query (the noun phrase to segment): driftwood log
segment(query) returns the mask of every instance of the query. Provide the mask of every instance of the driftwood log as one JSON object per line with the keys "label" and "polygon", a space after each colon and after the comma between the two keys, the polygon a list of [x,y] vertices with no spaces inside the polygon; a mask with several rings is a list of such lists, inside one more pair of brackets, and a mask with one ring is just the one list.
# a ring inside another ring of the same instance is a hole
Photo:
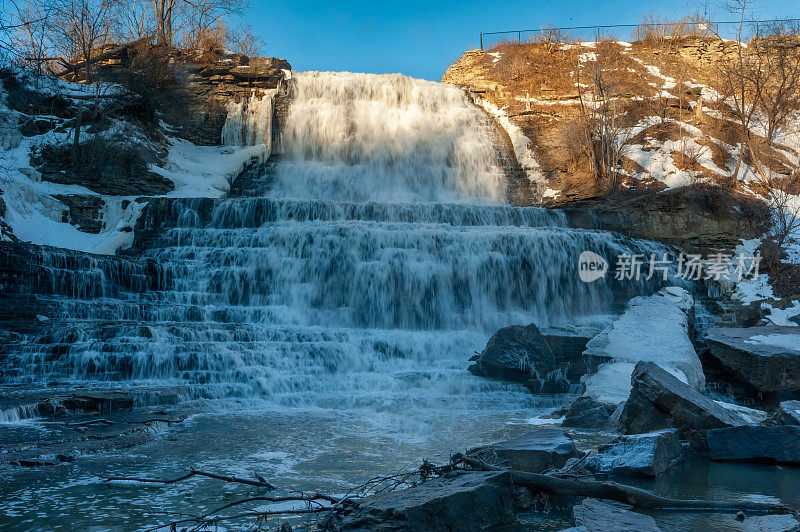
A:
{"label": "driftwood log", "polygon": [[709,511],[713,512],[738,511],[749,511],[769,513],[792,513],[792,509],[784,505],[778,504],[747,501],[720,501],[675,499],[660,497],[645,490],[609,481],[563,479],[550,475],[521,472],[511,470],[513,484],[537,491],[543,491],[565,495],[572,495],[600,499],[617,501],[640,509]]}
{"label": "driftwood log", "polygon": [[[698,499],[674,499],[661,497],[645,490],[610,481],[585,480],[561,478],[553,474],[541,474],[510,470],[512,481],[515,485],[525,487],[533,491],[617,501],[640,509],[678,510],[707,511],[711,512],[744,511],[785,514],[797,511],[781,504],[746,501],[713,501]],[[475,469],[487,471],[504,470],[458,452],[450,461],[456,463],[461,462]]]}

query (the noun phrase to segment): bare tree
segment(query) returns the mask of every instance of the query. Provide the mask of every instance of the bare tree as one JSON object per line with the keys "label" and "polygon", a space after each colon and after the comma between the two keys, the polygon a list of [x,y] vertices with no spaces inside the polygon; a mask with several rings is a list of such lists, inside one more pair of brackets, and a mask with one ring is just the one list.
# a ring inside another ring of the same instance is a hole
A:
{"label": "bare tree", "polygon": [[547,50],[548,54],[552,54],[559,49],[564,43],[568,42],[571,38],[569,34],[552,25],[548,25],[542,27],[539,33],[533,38],[533,42],[543,44]]}
{"label": "bare tree", "polygon": [[[622,173],[622,159],[624,148],[625,111],[622,106],[622,99],[630,95],[632,87],[623,81],[619,73],[621,57],[618,47],[613,40],[606,39],[598,42],[594,51],[583,55],[583,59],[577,67],[580,110],[579,122],[582,150],[589,160],[593,174],[598,181],[606,184],[609,190],[617,189]],[[586,72],[585,83],[582,82],[581,70]]]}
{"label": "bare tree", "polygon": [[110,5],[102,0],[56,0],[53,7],[54,19],[52,37],[54,46],[62,55],[66,63],[80,63],[85,69],[85,77],[87,81],[91,81],[91,73],[92,59],[96,52],[109,42],[110,33]]}
{"label": "bare tree", "polygon": [[771,235],[778,248],[782,250],[800,238],[800,157],[793,164],[788,173],[778,173],[770,169],[766,169],[765,176],[761,183],[765,190],[765,196],[773,212],[773,222],[771,230]]}
{"label": "bare tree", "polygon": [[738,21],[734,53],[732,57],[725,57],[717,66],[722,94],[728,101],[740,128],[739,156],[731,177],[737,178],[742,164],[748,155],[754,169],[764,181],[766,178],[751,143],[751,128],[764,92],[767,79],[768,63],[767,59],[758,46],[750,46],[744,39],[746,27],[745,18],[748,8],[748,0],[729,0],[726,6],[729,11],[737,15]]}
{"label": "bare tree", "polygon": [[255,35],[249,24],[243,24],[232,28],[228,27],[227,40],[227,45],[232,51],[249,56],[257,55],[260,53],[264,43],[259,37]]}
{"label": "bare tree", "polygon": [[47,56],[50,10],[48,6],[32,0],[5,0],[0,5],[7,16],[0,19],[0,48],[10,59],[27,67],[31,67],[37,74],[36,78],[37,86],[39,76],[45,63],[50,60]]}
{"label": "bare tree", "polygon": [[189,47],[195,47],[197,38],[205,32],[215,27],[218,22],[224,22],[229,16],[242,14],[247,5],[246,0],[150,0],[158,44],[172,46],[181,41]]}
{"label": "bare tree", "polygon": [[156,34],[155,25],[155,20],[153,16],[150,2],[141,0],[109,0],[111,11],[112,31],[115,39],[121,42],[128,42],[137,41],[147,36],[151,36]]}
{"label": "bare tree", "polygon": [[784,125],[788,116],[799,107],[798,94],[800,90],[800,51],[796,37],[800,32],[800,27],[795,23],[788,25],[784,23],[780,23],[768,27],[769,36],[759,40],[758,52],[768,58],[764,66],[765,82],[759,96],[759,102],[766,118],[766,140],[770,147],[775,135]]}

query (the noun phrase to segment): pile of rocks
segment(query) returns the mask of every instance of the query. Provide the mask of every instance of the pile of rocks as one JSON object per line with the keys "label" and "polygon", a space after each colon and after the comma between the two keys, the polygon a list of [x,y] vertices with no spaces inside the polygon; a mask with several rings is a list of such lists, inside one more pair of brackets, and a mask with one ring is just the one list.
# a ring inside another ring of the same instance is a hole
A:
{"label": "pile of rocks", "polygon": [[[520,472],[561,476],[591,476],[603,478],[659,477],[692,455],[700,459],[746,461],[800,466],[800,400],[794,399],[800,391],[800,328],[782,327],[711,329],[705,341],[708,351],[705,360],[714,359],[726,377],[752,393],[751,398],[763,411],[714,400],[675,364],[675,353],[665,355],[663,366],[653,345],[647,345],[645,359],[631,364],[628,398],[616,404],[588,394],[580,396],[555,413],[563,426],[541,427],[506,441],[470,449],[467,456],[496,471],[457,471],[410,489],[364,499],[360,510],[345,523],[345,530],[474,530],[505,526],[515,521],[515,513],[529,509],[539,499],[535,491],[513,484]],[[532,324],[505,327],[492,336],[483,352],[471,359],[470,372],[478,376],[518,383],[535,393],[583,393],[587,376],[595,375],[608,365],[628,363],[630,354],[611,353],[598,358],[597,343],[588,332],[541,330]],[[575,530],[659,530],[655,520],[619,503],[550,493],[547,503],[566,511]],[[732,530],[797,530],[800,525],[793,515],[746,516],[726,515]],[[615,343],[607,341],[612,331],[606,330],[603,346],[612,351]],[[682,340],[669,345],[691,345]]]}

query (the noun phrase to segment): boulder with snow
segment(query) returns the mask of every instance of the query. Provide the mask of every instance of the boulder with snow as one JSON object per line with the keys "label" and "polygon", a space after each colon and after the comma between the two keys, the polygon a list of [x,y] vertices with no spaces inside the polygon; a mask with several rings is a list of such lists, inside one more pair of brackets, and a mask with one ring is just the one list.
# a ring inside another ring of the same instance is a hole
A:
{"label": "boulder with snow", "polygon": [[739,380],[760,392],[800,391],[800,327],[786,327],[768,326],[745,328],[715,328],[709,331],[706,337],[706,342],[712,355]]}
{"label": "boulder with snow", "polygon": [[779,407],[774,416],[775,422],[780,425],[796,425],[800,426],[800,401],[794,400],[786,401],[780,403]]}
{"label": "boulder with snow", "polygon": [[601,403],[589,396],[581,396],[573,401],[569,406],[565,414],[562,426],[568,427],[587,428],[602,428],[607,424],[617,405],[612,405]]}
{"label": "boulder with snow", "polygon": [[700,393],[653,362],[638,362],[631,377],[632,389],[620,416],[620,424],[628,434],[638,434],[666,428],[676,428],[681,438],[690,441],[694,447],[702,449],[706,448],[705,433],[711,429],[732,427],[746,425],[747,421],[735,412],[727,409]]}
{"label": "boulder with snow", "polygon": [[652,517],[630,511],[623,507],[593,499],[585,499],[582,503],[573,507],[573,517],[576,527],[581,527],[587,532],[656,532],[660,530]]}
{"label": "boulder with snow", "polygon": [[763,462],[761,461],[800,465],[800,426],[795,425],[765,426],[751,425],[711,430],[707,434],[710,457],[714,460],[729,460]]}
{"label": "boulder with snow", "polygon": [[547,427],[528,432],[510,440],[497,443],[471,451],[472,454],[487,462],[520,471],[539,473],[552,468],[562,468],[569,459],[578,456],[578,452],[572,439],[563,429],[556,427]]}
{"label": "boulder with snow", "polygon": [[676,429],[665,429],[648,433],[622,436],[611,442],[598,447],[598,454],[591,458],[589,465],[594,471],[623,476],[655,477],[667,471],[684,459],[685,455],[685,449],[680,440]]}
{"label": "boulder with snow", "polygon": [[508,525],[514,523],[513,504],[513,487],[509,472],[460,472],[452,475],[431,480],[407,489],[374,495],[358,501],[359,510],[348,516],[342,526],[343,530],[442,531],[448,532],[482,530]]}
{"label": "boulder with snow", "polygon": [[668,287],[651,296],[633,298],[622,316],[588,343],[584,354],[603,364],[595,374],[585,377],[586,394],[602,402],[616,404],[626,399],[631,387],[631,375],[637,362],[642,361],[652,362],[659,365],[696,390],[704,390],[705,380],[701,364],[689,337],[694,305],[693,299],[687,291],[678,287]]}
{"label": "boulder with snow", "polygon": [[526,326],[514,325],[500,329],[491,337],[486,347],[477,359],[474,364],[469,367],[469,371],[477,375],[519,382],[526,382],[532,379],[544,379],[547,375],[556,370],[555,358],[545,339],[534,323]]}

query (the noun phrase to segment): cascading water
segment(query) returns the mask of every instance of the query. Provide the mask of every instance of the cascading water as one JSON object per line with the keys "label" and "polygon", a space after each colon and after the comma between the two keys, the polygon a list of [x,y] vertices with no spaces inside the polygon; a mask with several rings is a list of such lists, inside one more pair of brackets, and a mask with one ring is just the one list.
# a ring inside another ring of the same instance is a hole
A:
{"label": "cascading water", "polygon": [[[172,478],[194,466],[245,477],[258,470],[280,487],[335,492],[377,474],[408,467],[423,458],[445,461],[451,452],[518,433],[530,419],[564,399],[533,395],[522,386],[479,378],[467,372],[468,361],[497,328],[511,324],[602,324],[632,296],[657,289],[642,283],[601,280],[589,284],[579,281],[576,262],[582,250],[593,250],[611,261],[620,253],[662,254],[664,247],[603,232],[572,229],[559,211],[505,205],[506,178],[499,164],[490,121],[458,88],[403,77],[306,72],[293,78],[291,104],[281,126],[280,155],[267,161],[263,177],[247,181],[251,198],[153,199],[143,213],[133,251],[122,257],[91,257],[54,249],[31,254],[29,283],[37,296],[35,313],[45,314],[36,334],[0,348],[0,382],[39,393],[38,387],[75,390],[141,387],[156,397],[168,386],[185,401],[174,408],[206,412],[171,426],[164,438],[111,457],[78,459],[70,475],[7,488],[6,507],[36,528],[111,526],[148,529],[167,515],[191,506],[197,514],[219,506],[218,483],[165,486],[156,499],[149,490],[121,495],[96,481],[97,472],[119,471],[143,477]],[[231,105],[222,139],[230,146],[261,145],[272,151],[272,94]],[[0,406],[0,423],[29,423],[38,410]]]}
{"label": "cascading water", "polygon": [[[302,73],[293,79],[292,100],[282,131],[281,155],[258,198],[173,200],[156,237],[137,244],[158,280],[148,290],[133,290],[97,267],[70,273],[68,277],[93,276],[94,296],[67,287],[47,297],[52,309],[47,335],[21,343],[7,358],[4,380],[15,382],[121,382],[184,384],[198,397],[250,397],[277,408],[322,409],[333,412],[382,412],[421,423],[440,418],[448,408],[461,412],[523,410],[537,401],[521,387],[477,378],[466,372],[467,360],[497,328],[516,323],[560,324],[599,323],[616,311],[619,298],[649,290],[644,285],[611,281],[580,282],[576,269],[578,255],[587,248],[611,259],[621,253],[662,253],[663,247],[603,232],[570,229],[562,212],[503,205],[506,182],[493,143],[489,118],[458,88],[404,77],[340,73]],[[224,142],[241,145],[271,139],[271,98],[267,106],[259,99],[231,106]]]}
{"label": "cascading water", "polygon": [[221,134],[221,143],[226,146],[254,146],[263,145],[266,158],[272,152],[273,122],[273,103],[277,90],[269,90],[260,96],[253,93],[250,98],[239,101],[230,101],[227,106],[227,118]]}

